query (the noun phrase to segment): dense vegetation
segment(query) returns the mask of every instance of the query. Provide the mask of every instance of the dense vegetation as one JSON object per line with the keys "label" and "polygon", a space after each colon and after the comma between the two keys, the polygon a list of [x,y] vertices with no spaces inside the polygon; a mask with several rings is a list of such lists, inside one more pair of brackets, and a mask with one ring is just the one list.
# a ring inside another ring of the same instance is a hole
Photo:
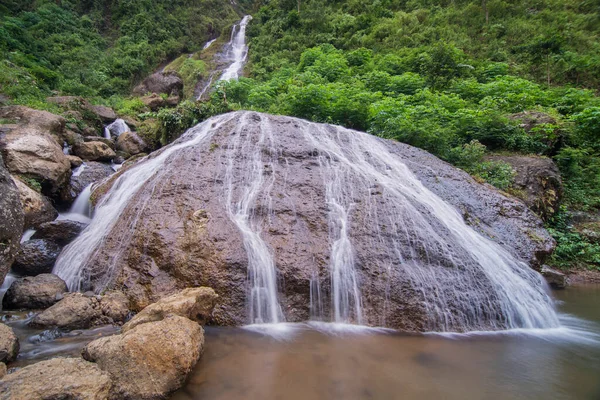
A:
{"label": "dense vegetation", "polygon": [[[513,0],[449,0],[440,3],[429,0],[324,1],[310,0],[237,1],[243,6],[257,6],[249,29],[250,51],[249,78],[219,84],[208,103],[185,101],[175,108],[146,113],[140,100],[124,98],[134,84],[165,60],[174,59],[168,68],[182,74],[188,98],[194,81],[211,67],[202,58],[179,56],[196,50],[239,18],[229,0],[105,0],[21,1],[11,0],[0,3],[0,93],[10,98],[10,102],[41,108],[53,108],[43,100],[52,93],[81,95],[115,107],[119,112],[147,120],[140,132],[158,143],[166,144],[192,125],[212,115],[236,108],[247,108],[339,124],[421,147],[512,194],[513,171],[507,163],[486,160],[486,153],[518,153],[552,157],[561,170],[565,187],[564,205],[547,226],[559,244],[552,263],[561,267],[584,266],[600,268],[600,246],[571,227],[571,212],[597,212],[600,207],[600,100],[595,93],[600,84],[600,0],[537,0],[529,3]],[[523,111],[545,114],[546,122],[524,130]]]}
{"label": "dense vegetation", "polygon": [[[590,211],[600,209],[600,100],[593,89],[598,87],[600,76],[600,2],[542,0],[538,2],[453,0],[441,6],[427,0],[333,1],[301,1],[280,0],[267,2],[256,14],[249,30],[251,51],[250,78],[222,85],[228,100],[242,107],[339,124],[421,147],[510,192],[513,172],[508,164],[484,160],[485,152],[509,152],[552,157],[560,167],[566,189],[563,209],[548,225],[559,244],[553,263],[558,266],[586,265],[600,267],[600,246],[587,240],[571,229],[568,212],[574,210]],[[548,116],[547,122],[526,130],[521,125],[522,111],[536,111]]]}
{"label": "dense vegetation", "polygon": [[105,0],[21,1],[11,0],[0,5],[0,91],[17,103],[45,107],[44,98],[54,91],[64,94],[106,98],[115,95],[126,95],[135,83],[154,69],[163,61],[178,56],[182,53],[198,50],[209,38],[219,34],[239,18],[230,4],[221,0]]}

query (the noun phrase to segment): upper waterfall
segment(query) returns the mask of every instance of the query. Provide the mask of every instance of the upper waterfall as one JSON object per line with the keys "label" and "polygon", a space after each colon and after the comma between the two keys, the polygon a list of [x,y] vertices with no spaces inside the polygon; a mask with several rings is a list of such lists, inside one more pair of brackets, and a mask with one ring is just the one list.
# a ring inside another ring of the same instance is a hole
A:
{"label": "upper waterfall", "polygon": [[227,49],[225,56],[231,63],[224,71],[219,80],[227,80],[238,79],[240,73],[245,63],[247,57],[248,49],[246,42],[246,28],[252,17],[249,15],[245,15],[242,20],[233,26],[230,41],[227,45]]}
{"label": "upper waterfall", "polygon": [[94,221],[61,255],[54,270],[74,289],[101,291],[108,287],[126,285],[140,305],[178,287],[205,285],[213,286],[222,299],[215,312],[215,321],[226,324],[297,321],[313,318],[348,323],[361,323],[417,331],[453,331],[556,327],[559,323],[541,276],[524,263],[550,241],[539,220],[518,202],[472,180],[469,176],[421,150],[339,127],[250,112],[235,112],[210,119],[185,133],[179,140],[120,173],[96,207]]}

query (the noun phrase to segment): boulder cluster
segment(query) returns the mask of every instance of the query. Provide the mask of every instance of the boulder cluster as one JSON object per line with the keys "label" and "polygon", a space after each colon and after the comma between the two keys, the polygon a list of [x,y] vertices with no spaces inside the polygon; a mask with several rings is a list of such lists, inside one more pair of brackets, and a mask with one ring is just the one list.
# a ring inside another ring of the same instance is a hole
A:
{"label": "boulder cluster", "polygon": [[[7,376],[4,362],[15,360],[19,349],[18,339],[10,327],[0,323],[0,375],[4,374],[0,382],[0,399],[24,400],[41,399],[91,399],[95,400],[116,399],[164,399],[181,387],[203,353],[204,345],[204,332],[201,325],[207,322],[218,299],[217,295],[210,287],[189,288],[162,299],[146,308],[123,325],[120,334],[100,338],[88,343],[82,351],[82,358],[54,358],[11,371]],[[66,293],[55,278],[41,275],[40,282],[25,282],[30,286],[30,298],[40,297],[34,305],[52,303],[48,300],[54,293],[54,304],[31,319],[29,325],[36,327],[51,327],[66,330],[86,328],[96,324],[124,322],[130,314],[127,297],[121,292],[110,292],[100,296],[76,293]],[[37,284],[37,292],[33,292],[31,287]],[[20,306],[33,305],[29,302]]]}

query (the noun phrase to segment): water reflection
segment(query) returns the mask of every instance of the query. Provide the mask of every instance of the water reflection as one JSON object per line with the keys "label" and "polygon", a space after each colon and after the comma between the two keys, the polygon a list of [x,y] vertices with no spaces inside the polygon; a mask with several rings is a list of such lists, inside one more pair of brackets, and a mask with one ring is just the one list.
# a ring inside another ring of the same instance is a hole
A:
{"label": "water reflection", "polygon": [[[447,336],[433,335],[412,336],[371,330],[350,332],[333,326],[288,326],[285,331],[289,333],[287,341],[264,330],[248,329],[207,328],[206,351],[186,387],[174,395],[175,400],[206,399],[368,399],[589,399],[600,400],[600,347],[598,343],[600,286],[584,288],[574,288],[555,294],[563,302],[561,310],[574,316],[563,317],[564,328],[542,332],[516,331],[498,334],[476,334]],[[595,321],[582,323],[581,317]]]}

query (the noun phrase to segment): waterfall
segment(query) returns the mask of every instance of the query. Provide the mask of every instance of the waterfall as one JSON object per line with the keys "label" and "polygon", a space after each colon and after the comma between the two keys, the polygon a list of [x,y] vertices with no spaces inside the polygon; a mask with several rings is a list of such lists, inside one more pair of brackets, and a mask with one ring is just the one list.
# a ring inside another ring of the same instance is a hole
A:
{"label": "waterfall", "polygon": [[[239,126],[237,133],[233,135],[228,145],[231,150],[228,154],[227,167],[225,175],[225,186],[227,190],[226,208],[231,219],[236,225],[241,233],[248,258],[249,296],[249,314],[251,323],[277,323],[283,321],[283,314],[277,298],[277,283],[275,263],[270,250],[261,236],[261,230],[260,221],[253,221],[253,209],[257,202],[257,198],[261,195],[267,196],[266,203],[270,203],[268,187],[273,184],[272,180],[265,179],[265,171],[269,170],[271,178],[274,165],[271,161],[266,165],[262,155],[261,148],[265,147],[273,149],[273,136],[268,120],[261,120],[260,136],[257,141],[243,129],[249,124],[246,117]],[[234,176],[234,161],[241,156],[244,163],[242,167],[243,175]],[[267,217],[271,210],[266,209]]]}
{"label": "waterfall", "polygon": [[219,80],[231,80],[238,79],[240,71],[241,71],[246,60],[248,51],[248,47],[246,43],[246,36],[245,34],[247,26],[252,17],[246,14],[241,21],[233,26],[230,42],[228,44],[228,50],[226,55],[227,59],[231,61],[231,63],[224,71]]}
{"label": "waterfall", "polygon": [[[121,215],[126,205],[145,184],[159,173],[165,162],[172,154],[183,148],[195,145],[201,142],[214,132],[211,127],[226,119],[227,115],[206,121],[195,128],[191,129],[176,142],[146,158],[145,162],[141,163],[138,168],[131,168],[116,179],[109,194],[103,197],[96,207],[94,218],[89,226],[72,243],[65,247],[56,262],[53,272],[65,281],[70,291],[79,291],[87,282],[86,265],[109,234]],[[105,287],[113,277],[115,265],[111,264],[105,272]]]}
{"label": "waterfall", "polygon": [[211,40],[210,40],[204,45],[202,50],[205,50],[209,48],[217,39],[216,38]]}
{"label": "waterfall", "polygon": [[128,132],[131,130],[123,119],[116,119],[115,121],[108,125],[104,127],[104,137],[107,139],[111,139],[111,136],[119,136],[123,133]]}
{"label": "waterfall", "polygon": [[[93,278],[94,289],[100,291],[109,286],[120,272],[128,245],[135,236],[136,223],[144,216],[152,218],[163,211],[154,195],[154,186],[174,172],[175,159],[210,170],[215,179],[196,180],[191,171],[182,171],[180,187],[187,195],[222,196],[220,212],[232,222],[240,236],[247,258],[247,318],[252,324],[285,322],[290,305],[281,299],[287,296],[279,263],[282,252],[294,258],[293,248],[313,256],[305,258],[293,269],[306,284],[306,315],[321,320],[327,317],[335,323],[374,324],[368,313],[376,304],[381,315],[409,295],[408,304],[426,315],[423,330],[439,331],[490,330],[513,328],[544,328],[560,326],[551,300],[547,294],[541,276],[502,247],[467,224],[457,209],[423,185],[407,165],[410,157],[399,152],[397,144],[361,132],[289,118],[248,112],[237,112],[214,117],[191,129],[174,143],[151,155],[120,175],[96,207],[94,219],[87,229],[60,254],[54,272],[66,281],[71,291],[89,287],[93,267],[102,274]],[[297,217],[295,208],[308,202],[320,202],[309,209],[311,227],[303,230],[283,224],[282,213],[298,226],[306,215]],[[109,234],[117,245],[109,255],[99,252]],[[325,250],[317,261],[310,243]],[[316,235],[308,240],[296,241],[295,235]],[[288,195],[291,191],[304,194],[298,198]],[[202,164],[204,155],[215,163]],[[115,228],[121,219],[128,222]],[[416,163],[413,168],[427,168]]]}

